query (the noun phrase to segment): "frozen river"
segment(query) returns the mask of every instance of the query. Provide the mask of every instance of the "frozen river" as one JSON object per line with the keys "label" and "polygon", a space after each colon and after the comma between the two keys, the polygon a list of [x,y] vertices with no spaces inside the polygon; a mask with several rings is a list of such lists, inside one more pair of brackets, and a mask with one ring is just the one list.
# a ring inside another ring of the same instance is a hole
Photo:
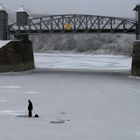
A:
{"label": "frozen river", "polygon": [[[0,140],[139,140],[140,138],[140,80],[130,78],[131,58],[124,56],[109,56],[65,54],[35,54],[36,66],[36,70],[26,72],[12,73],[4,73],[0,74]],[[27,111],[28,99],[32,100],[34,107],[33,114],[39,114],[40,118],[31,118],[25,117]],[[58,123],[50,123],[50,121],[55,121]]]}

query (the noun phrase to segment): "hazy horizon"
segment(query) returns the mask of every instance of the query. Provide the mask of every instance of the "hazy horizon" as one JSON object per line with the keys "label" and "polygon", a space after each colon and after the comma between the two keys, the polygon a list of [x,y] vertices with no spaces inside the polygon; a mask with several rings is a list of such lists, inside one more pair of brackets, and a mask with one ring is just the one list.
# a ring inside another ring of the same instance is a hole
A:
{"label": "hazy horizon", "polygon": [[41,0],[37,1],[29,0],[31,1],[25,0],[15,0],[11,2],[8,1],[10,0],[1,0],[1,2],[0,3],[9,10],[9,11],[14,12],[18,9],[19,9],[22,4],[30,13],[39,14],[81,14],[100,15],[109,16],[128,17],[133,17],[135,16],[135,12],[133,10],[136,5],[140,3],[140,0],[132,0],[134,1],[126,0],[105,0],[107,1],[99,0],[88,0],[84,1],[78,0],[62,0],[58,2],[54,0]]}

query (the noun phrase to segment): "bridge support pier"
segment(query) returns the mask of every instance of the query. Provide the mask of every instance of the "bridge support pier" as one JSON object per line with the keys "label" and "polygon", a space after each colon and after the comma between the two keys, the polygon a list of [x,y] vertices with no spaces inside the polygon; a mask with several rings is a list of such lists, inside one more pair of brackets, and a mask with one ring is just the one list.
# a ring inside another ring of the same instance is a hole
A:
{"label": "bridge support pier", "polygon": [[131,74],[133,76],[140,76],[140,40],[136,40],[138,41],[134,41],[133,49],[132,60]]}
{"label": "bridge support pier", "polygon": [[22,41],[28,41],[29,39],[29,35],[17,35],[13,38],[15,38]]}
{"label": "bridge support pier", "polygon": [[137,20],[136,27],[136,41],[134,41],[133,48],[132,60],[131,75],[134,76],[140,76],[140,5],[135,5],[137,6],[133,9],[136,11],[136,22]]}
{"label": "bridge support pier", "polygon": [[3,8],[1,4],[0,6],[0,40],[7,40],[9,36],[8,35],[8,14]]}
{"label": "bridge support pier", "polygon": [[33,50],[32,46],[32,42],[28,40],[27,41],[23,40],[25,41],[16,41],[12,40],[14,41],[7,41],[9,42],[2,46],[1,45],[0,52],[0,72],[9,72],[14,71],[16,72],[21,71],[30,70],[35,68],[34,61]]}

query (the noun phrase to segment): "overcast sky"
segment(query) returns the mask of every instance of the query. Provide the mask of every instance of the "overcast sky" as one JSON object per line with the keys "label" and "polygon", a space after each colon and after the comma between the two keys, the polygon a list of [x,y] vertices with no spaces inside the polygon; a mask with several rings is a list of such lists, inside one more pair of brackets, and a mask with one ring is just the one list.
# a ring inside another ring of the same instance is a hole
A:
{"label": "overcast sky", "polygon": [[134,15],[133,7],[134,8],[136,4],[140,4],[140,0],[0,0],[0,3],[4,5],[4,7],[5,7],[11,11],[15,11],[22,5],[32,13],[49,14],[70,14],[74,13],[74,14],[78,13],[82,14],[101,15],[110,16],[129,17],[134,17],[135,13]]}

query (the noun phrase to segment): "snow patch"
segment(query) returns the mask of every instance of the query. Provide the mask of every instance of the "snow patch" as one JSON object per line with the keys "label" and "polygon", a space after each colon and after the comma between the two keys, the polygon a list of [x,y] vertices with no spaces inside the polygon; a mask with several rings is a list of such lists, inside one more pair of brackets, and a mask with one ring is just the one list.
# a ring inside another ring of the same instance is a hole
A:
{"label": "snow patch", "polygon": [[20,110],[2,110],[1,112],[0,110],[0,114],[5,115],[19,115],[24,112]]}
{"label": "snow patch", "polygon": [[0,48],[1,48],[10,42],[12,40],[0,40]]}
{"label": "snow patch", "polygon": [[0,10],[4,10],[4,8],[2,4],[0,4]]}
{"label": "snow patch", "polygon": [[7,9],[2,5],[4,4],[0,4],[0,10],[8,12],[7,11]]}
{"label": "snow patch", "polygon": [[4,103],[8,101],[9,100],[2,99],[1,98],[0,103]]}
{"label": "snow patch", "polygon": [[18,12],[26,12],[26,11],[24,7],[25,6],[21,6],[17,11]]}
{"label": "snow patch", "polygon": [[60,118],[59,116],[58,118],[55,119],[57,120],[50,121],[50,123],[61,124],[67,122],[65,121],[69,121],[70,120],[65,120]]}
{"label": "snow patch", "polygon": [[9,86],[0,86],[0,88],[9,89],[19,89],[21,87],[17,86],[11,86],[13,85]]}
{"label": "snow patch", "polygon": [[128,78],[140,80],[140,77],[138,76],[129,76]]}
{"label": "snow patch", "polygon": [[31,95],[35,94],[39,94],[35,91],[28,91],[21,93],[24,94],[33,94]]}

